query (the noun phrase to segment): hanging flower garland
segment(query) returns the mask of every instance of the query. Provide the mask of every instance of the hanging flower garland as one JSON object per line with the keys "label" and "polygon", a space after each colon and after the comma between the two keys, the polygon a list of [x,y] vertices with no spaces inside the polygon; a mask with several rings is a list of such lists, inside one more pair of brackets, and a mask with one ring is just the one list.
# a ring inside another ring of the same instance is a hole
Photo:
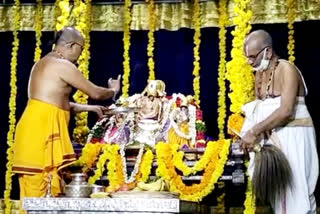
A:
{"label": "hanging flower garland", "polygon": [[[226,76],[230,83],[230,90],[229,97],[231,101],[230,111],[234,114],[229,117],[228,126],[239,132],[241,128],[243,120],[241,114],[241,106],[246,103],[254,99],[254,76],[251,68],[243,54],[243,46],[246,35],[250,32],[251,28],[250,22],[252,15],[252,11],[247,7],[251,0],[234,0],[235,4],[233,10],[235,14],[233,21],[235,28],[232,32],[233,37],[231,54],[232,60],[227,63],[227,71]],[[240,127],[239,129],[236,127]]]}
{"label": "hanging flower garland", "polygon": [[148,179],[151,172],[152,165],[154,157],[154,156],[151,149],[147,149],[147,150],[144,154],[140,165],[139,172],[141,175],[138,176],[141,176],[137,178],[137,181],[146,182]]}
{"label": "hanging flower garland", "polygon": [[219,181],[217,185],[219,190],[221,191],[220,195],[217,198],[217,214],[224,214],[226,213],[225,206],[225,185],[223,181]]}
{"label": "hanging flower garland", "polygon": [[109,186],[110,186],[114,189],[116,189],[120,187],[125,182],[122,168],[123,168],[121,157],[118,151],[119,151],[120,147],[117,145],[115,145],[110,151],[109,161],[107,165],[108,172],[107,177],[109,181]]}
{"label": "hanging flower garland", "polygon": [[[245,211],[244,209],[244,214],[254,214],[255,212],[255,197],[253,195],[252,191],[252,187],[251,180],[249,176],[248,171],[246,172],[247,178],[247,183],[246,194],[246,198],[244,203]],[[248,167],[248,161],[246,159],[245,165],[247,169]]]}
{"label": "hanging flower garland", "polygon": [[[56,24],[56,31],[58,31],[62,29],[66,26],[68,25],[68,20],[70,12],[69,0],[59,0],[58,4],[57,2],[60,11],[60,15],[57,17]],[[57,16],[57,13],[56,14]]]}
{"label": "hanging flower garland", "polygon": [[99,157],[99,159],[97,163],[96,164],[96,170],[94,171],[94,175],[89,178],[88,181],[89,184],[94,184],[96,180],[100,178],[105,169],[105,165],[108,158],[110,158],[110,150],[113,151],[113,150],[109,148],[112,147],[108,144],[104,144],[102,148],[102,153]]}
{"label": "hanging flower garland", "polygon": [[193,50],[194,54],[194,59],[193,66],[194,64],[193,73],[194,78],[193,81],[193,86],[195,103],[200,106],[200,74],[199,76],[200,68],[200,57],[199,53],[200,45],[201,40],[200,39],[201,34],[200,27],[200,7],[199,0],[194,0],[193,9],[193,23],[195,32],[193,37],[194,41],[194,46]]}
{"label": "hanging flower garland", "polygon": [[59,2],[62,0],[56,0],[54,4],[54,26],[56,26],[58,21],[57,22],[59,15],[60,17],[61,13],[59,6]]}
{"label": "hanging flower garland", "polygon": [[294,63],[295,59],[294,54],[294,42],[295,44],[294,35],[294,24],[296,15],[295,10],[295,0],[287,0],[288,12],[288,30],[289,28],[288,37],[288,44],[287,48],[288,48],[289,61],[292,63]]}
{"label": "hanging flower garland", "polygon": [[126,98],[127,96],[128,98],[129,86],[130,66],[130,58],[129,54],[130,44],[130,33],[131,13],[131,8],[130,10],[131,4],[131,0],[125,0],[124,2],[124,6],[123,10],[124,10],[123,33],[124,33],[123,37],[124,51],[123,55],[124,59],[123,64],[124,71],[122,85],[123,83],[122,90],[122,97]]}
{"label": "hanging flower garland", "polygon": [[[241,114],[237,113],[230,115],[228,121],[228,134],[232,135],[230,136],[238,137],[237,133],[239,133],[240,133],[244,120],[244,119]],[[235,131],[237,132],[236,134]]]}
{"label": "hanging flower garland", "polygon": [[254,76],[251,68],[243,54],[243,45],[246,35],[250,32],[251,28],[250,22],[252,15],[252,11],[248,9],[248,5],[251,0],[235,0],[234,2],[235,4],[233,10],[235,14],[233,21],[235,28],[232,32],[232,34],[234,37],[232,43],[233,49],[232,47],[231,54],[232,60],[227,63],[227,71],[226,76],[230,83],[230,91],[229,96],[231,103],[230,110],[234,113],[240,113],[242,105],[250,101],[254,98]]}
{"label": "hanging flower garland", "polygon": [[184,163],[183,159],[185,155],[183,151],[178,151],[180,145],[169,143],[171,148],[171,152],[173,156],[173,164],[176,168],[182,172],[184,176],[188,176],[195,173],[203,170],[206,168],[210,161],[218,161],[219,157],[215,156],[216,148],[216,142],[208,142],[204,153],[200,159],[200,160],[195,163],[193,167],[188,166]]}
{"label": "hanging flower garland", "polygon": [[[101,177],[105,169],[105,165],[107,161],[107,178],[109,181],[109,185],[114,189],[118,188],[125,183],[129,184],[139,181],[145,182],[149,177],[151,170],[153,159],[153,153],[149,148],[143,155],[143,151],[141,154],[142,158],[136,157],[141,161],[138,161],[136,168],[138,169],[137,172],[131,174],[130,178],[128,180],[126,170],[123,169],[126,168],[126,164],[123,160],[123,158],[119,152],[121,150],[119,144],[94,144],[88,143],[82,151],[82,155],[79,159],[80,163],[85,167],[91,167],[94,161],[100,156],[96,164],[96,169],[93,176],[89,178],[89,183],[91,184],[95,183],[97,179]],[[103,153],[99,156],[100,151]]]}
{"label": "hanging flower garland", "polygon": [[86,172],[92,167],[96,160],[98,158],[104,144],[96,143],[87,143],[84,147],[81,152],[81,156],[79,158],[73,165],[76,166],[82,166],[82,171],[85,172]]}
{"label": "hanging flower garland", "polygon": [[35,27],[36,41],[36,45],[34,57],[34,62],[37,62],[41,57],[41,41],[42,31],[43,17],[43,13],[42,0],[37,0],[36,10],[35,21]]}
{"label": "hanging flower garland", "polygon": [[173,191],[179,193],[181,199],[191,201],[199,201],[213,190],[215,184],[223,172],[224,166],[229,152],[230,140],[223,140],[215,143],[215,148],[214,157],[218,156],[221,158],[217,161],[210,161],[205,169],[201,180],[199,184],[194,184],[190,186],[185,185],[182,180],[182,177],[178,175],[173,164],[173,155],[171,152],[170,144],[159,142],[156,146],[157,163],[158,165],[157,172],[156,170],[157,175],[170,182],[170,191]]}
{"label": "hanging flower garland", "polygon": [[[78,60],[78,64],[79,64],[78,68],[87,80],[89,77],[89,64],[90,54],[89,50],[90,46],[90,41],[91,19],[91,0],[86,0],[85,4],[81,0],[77,0],[74,2],[76,7],[73,12],[76,18],[76,28],[82,35],[84,39],[84,43],[82,52]],[[88,112],[82,112],[76,114],[75,119],[76,126],[73,131],[73,139],[80,144],[85,144],[87,136],[89,132],[89,129],[87,125]],[[74,95],[73,94],[73,98],[77,103],[84,104],[88,104],[88,95],[79,90],[78,89]]]}
{"label": "hanging flower garland", "polygon": [[148,4],[148,6],[149,21],[148,25],[149,29],[148,34],[148,38],[147,53],[148,59],[149,75],[148,80],[154,80],[155,78],[155,74],[154,69],[155,65],[153,57],[154,57],[154,45],[155,41],[154,37],[155,25],[156,16],[155,15],[155,7],[154,0],[147,0],[146,1]]}
{"label": "hanging flower garland", "polygon": [[224,139],[225,137],[224,132],[224,128],[226,113],[226,96],[225,98],[226,90],[225,82],[226,60],[226,27],[228,22],[227,5],[226,0],[220,0],[219,3],[219,45],[220,57],[218,71],[218,84],[219,88],[218,97],[218,118],[217,120],[219,132],[219,139]]}
{"label": "hanging flower garland", "polygon": [[7,143],[8,147],[7,152],[7,162],[6,167],[7,167],[5,175],[5,186],[4,197],[5,213],[10,214],[11,210],[10,195],[12,187],[12,180],[11,178],[13,174],[12,172],[13,150],[14,136],[16,120],[15,111],[16,113],[16,104],[17,88],[16,84],[17,78],[16,71],[17,73],[17,59],[19,44],[18,31],[20,27],[20,4],[19,0],[14,0],[14,12],[13,23],[14,27],[13,34],[13,39],[11,56],[10,71],[10,87],[9,110],[9,129],[7,135]]}

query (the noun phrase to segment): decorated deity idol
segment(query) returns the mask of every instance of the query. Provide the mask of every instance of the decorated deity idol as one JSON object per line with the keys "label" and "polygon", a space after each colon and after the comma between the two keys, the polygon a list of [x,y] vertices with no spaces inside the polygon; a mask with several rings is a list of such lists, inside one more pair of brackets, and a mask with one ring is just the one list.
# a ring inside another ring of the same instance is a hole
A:
{"label": "decorated deity idol", "polygon": [[141,109],[138,114],[137,123],[137,127],[134,139],[136,141],[143,144],[146,144],[152,147],[156,144],[157,139],[161,132],[166,121],[167,121],[164,113],[167,106],[167,100],[165,97],[166,94],[165,89],[165,85],[163,81],[159,80],[150,80],[141,95],[136,101],[136,104],[139,109]]}
{"label": "decorated deity idol", "polygon": [[[170,115],[170,128],[168,132],[168,142],[173,144],[177,144],[182,147],[184,146],[190,148],[194,147],[196,138],[195,117],[196,107],[188,102],[188,98],[181,94],[172,98],[176,100],[176,106],[171,112]],[[178,98],[179,102],[177,102]]]}

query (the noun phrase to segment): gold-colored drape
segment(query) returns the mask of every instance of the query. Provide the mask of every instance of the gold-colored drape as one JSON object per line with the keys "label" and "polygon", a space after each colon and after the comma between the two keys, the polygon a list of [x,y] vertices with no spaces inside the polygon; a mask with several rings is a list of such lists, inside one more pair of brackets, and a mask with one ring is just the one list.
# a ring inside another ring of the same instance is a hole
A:
{"label": "gold-colored drape", "polygon": [[[156,29],[176,30],[180,28],[192,28],[192,3],[162,3],[156,5],[156,14],[157,18]],[[122,31],[122,24],[123,18],[122,5],[92,5],[92,31]],[[285,0],[252,0],[251,7],[254,14],[252,19],[253,23],[282,23],[287,22],[287,9]],[[320,20],[320,0],[296,0],[296,21],[313,20]],[[201,27],[218,27],[218,10],[216,1],[201,2]],[[134,4],[132,10],[132,17],[131,30],[148,30],[148,10],[146,4]],[[35,5],[21,5],[21,30],[33,31],[35,22]],[[13,10],[12,6],[0,6],[0,31],[9,31],[13,30]],[[44,8],[44,14],[43,31],[54,31],[54,9],[53,5],[46,5]],[[233,16],[232,7],[233,9],[233,1],[231,0],[228,5],[229,19],[231,20]],[[71,16],[71,24],[73,18]]]}

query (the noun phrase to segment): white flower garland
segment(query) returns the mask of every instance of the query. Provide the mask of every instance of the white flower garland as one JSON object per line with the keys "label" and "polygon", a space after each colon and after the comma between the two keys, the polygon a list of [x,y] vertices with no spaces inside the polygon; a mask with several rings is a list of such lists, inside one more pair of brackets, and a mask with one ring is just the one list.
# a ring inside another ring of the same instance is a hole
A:
{"label": "white flower garland", "polygon": [[134,168],[130,176],[129,175],[129,180],[128,177],[126,164],[125,151],[125,146],[123,145],[121,145],[120,150],[120,154],[122,162],[122,169],[124,177],[125,183],[130,183],[134,181],[137,174],[139,170],[140,162],[141,164],[142,157],[144,150],[144,144],[140,144],[139,153],[138,153],[136,162],[134,166]]}
{"label": "white flower garland", "polygon": [[196,142],[196,107],[192,105],[189,105],[188,110],[189,108],[189,124],[188,122],[189,128],[189,135],[191,135],[191,146],[194,146]]}

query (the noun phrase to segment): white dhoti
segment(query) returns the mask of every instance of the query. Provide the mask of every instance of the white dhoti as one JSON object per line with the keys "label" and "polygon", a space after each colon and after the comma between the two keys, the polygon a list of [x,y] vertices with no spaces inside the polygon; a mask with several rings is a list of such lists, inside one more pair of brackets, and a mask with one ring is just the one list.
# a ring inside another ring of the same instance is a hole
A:
{"label": "white dhoti", "polygon": [[[316,203],[314,193],[319,172],[317,148],[316,147],[316,137],[315,132],[310,115],[304,101],[304,97],[298,97],[296,106],[292,118],[294,120],[290,123],[281,127],[275,128],[272,132],[274,138],[265,139],[262,143],[270,143],[274,144],[280,148],[287,158],[291,167],[293,175],[293,188],[287,191],[285,197],[276,203],[274,208],[274,213],[279,214],[297,214],[316,213]],[[263,101],[259,100],[256,100],[243,106],[242,110],[244,111],[246,118],[241,131],[241,136],[253,126],[258,123],[264,120],[273,112],[280,107],[281,96],[276,98],[270,98]],[[254,153],[250,153],[250,161],[248,170],[251,177],[252,177],[254,165]]]}

